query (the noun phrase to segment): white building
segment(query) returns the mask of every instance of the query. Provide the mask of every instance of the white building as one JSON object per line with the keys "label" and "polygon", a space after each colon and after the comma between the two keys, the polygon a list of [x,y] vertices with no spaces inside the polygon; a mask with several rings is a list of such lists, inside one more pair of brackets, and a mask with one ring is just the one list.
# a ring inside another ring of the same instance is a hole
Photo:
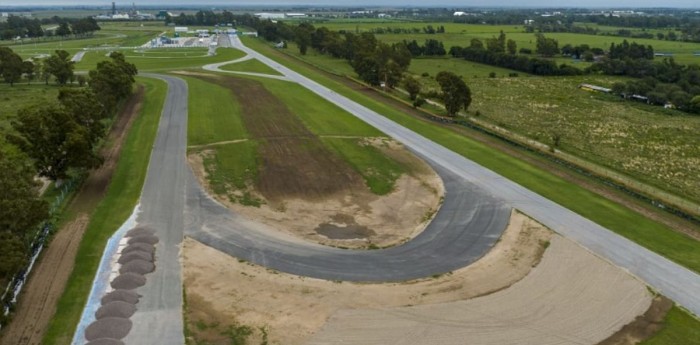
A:
{"label": "white building", "polygon": [[130,19],[130,18],[129,14],[115,14],[110,17],[114,20],[126,20]]}
{"label": "white building", "polygon": [[174,29],[175,32],[186,32],[184,33],[188,32],[188,27],[177,27],[177,25]]}
{"label": "white building", "polygon": [[303,13],[287,13],[284,15],[288,18],[302,18],[307,17],[307,14]]}

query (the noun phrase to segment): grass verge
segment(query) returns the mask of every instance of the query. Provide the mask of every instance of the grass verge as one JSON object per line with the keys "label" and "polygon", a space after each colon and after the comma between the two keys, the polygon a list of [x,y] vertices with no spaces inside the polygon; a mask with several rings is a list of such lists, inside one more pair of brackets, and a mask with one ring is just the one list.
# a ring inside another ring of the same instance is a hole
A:
{"label": "grass verge", "polygon": [[177,75],[186,81],[189,89],[188,104],[189,113],[188,120],[188,145],[202,145],[233,140],[249,138],[247,133],[240,117],[240,106],[231,95],[231,91],[215,84],[206,82],[200,79]]}
{"label": "grass verge", "polygon": [[80,317],[91,287],[94,276],[107,240],[130,215],[138,200],[146,174],[150,155],[150,148],[154,141],[167,88],[164,82],[150,79],[138,78],[138,83],[144,84],[147,90],[143,106],[126,139],[115,171],[104,199],[99,204],[93,214],[79,247],[74,267],[66,287],[58,303],[56,314],[52,320],[42,342],[44,344],[69,344],[72,339],[74,328]]}
{"label": "grass verge", "polygon": [[674,306],[668,313],[665,318],[663,328],[656,334],[650,338],[640,343],[640,345],[674,345],[678,344],[691,345],[700,345],[700,321],[687,313],[687,312],[676,306]]}
{"label": "grass verge", "polygon": [[251,59],[242,62],[225,65],[220,68],[227,71],[237,71],[244,72],[259,73],[271,75],[275,75],[280,76],[281,74],[275,70],[271,68],[259,61],[255,59]]}
{"label": "grass verge", "polygon": [[249,206],[260,206],[261,201],[254,197],[249,190],[250,186],[255,180],[257,176],[259,163],[258,154],[258,142],[250,140],[244,142],[217,146],[212,148],[210,152],[202,155],[203,163],[210,186],[215,193],[219,195],[226,195],[231,202],[238,203]]}

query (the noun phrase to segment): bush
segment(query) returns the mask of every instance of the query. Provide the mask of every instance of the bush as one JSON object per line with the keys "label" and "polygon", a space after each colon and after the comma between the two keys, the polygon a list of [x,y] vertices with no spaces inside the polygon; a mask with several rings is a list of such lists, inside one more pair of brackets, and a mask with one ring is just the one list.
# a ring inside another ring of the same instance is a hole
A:
{"label": "bush", "polygon": [[528,54],[528,55],[532,54],[532,50],[528,48],[521,48],[519,51],[519,53],[524,54]]}

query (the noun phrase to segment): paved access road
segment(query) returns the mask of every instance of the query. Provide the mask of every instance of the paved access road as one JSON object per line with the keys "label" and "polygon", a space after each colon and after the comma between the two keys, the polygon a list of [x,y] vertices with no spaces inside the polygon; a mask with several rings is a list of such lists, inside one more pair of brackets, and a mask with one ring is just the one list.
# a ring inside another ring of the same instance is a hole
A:
{"label": "paved access road", "polygon": [[237,36],[229,36],[232,46],[242,50],[281,73],[289,79],[303,86],[384,132],[423,157],[429,157],[428,161],[477,186],[481,190],[487,191],[496,199],[527,214],[557,232],[577,242],[594,253],[627,270],[679,304],[700,316],[700,275],[673,262],[519,185],[463,157],[345,97],[287,68],[259,53],[244,46]]}

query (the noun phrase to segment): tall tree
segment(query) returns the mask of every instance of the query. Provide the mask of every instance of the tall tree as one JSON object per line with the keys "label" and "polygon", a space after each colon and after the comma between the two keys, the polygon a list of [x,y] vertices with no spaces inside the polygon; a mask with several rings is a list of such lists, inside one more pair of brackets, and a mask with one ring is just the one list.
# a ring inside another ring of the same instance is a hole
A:
{"label": "tall tree", "polygon": [[410,99],[412,100],[416,100],[416,98],[420,92],[421,90],[421,85],[419,81],[412,76],[408,76],[403,80],[403,84],[409,94]]}
{"label": "tall tree", "polygon": [[101,120],[107,116],[107,111],[100,102],[95,102],[96,96],[90,89],[63,89],[59,91],[58,100],[63,107],[72,117],[78,124],[85,127],[88,131],[90,143],[94,145],[105,135],[105,129]]}
{"label": "tall tree", "polygon": [[507,44],[507,50],[509,54],[514,55],[516,54],[517,50],[517,45],[515,41],[511,39],[508,39]]}
{"label": "tall tree", "polygon": [[308,48],[312,43],[312,36],[315,30],[313,25],[309,23],[304,22],[297,26],[294,32],[295,36],[295,41],[299,48],[301,55],[306,55]]}
{"label": "tall tree", "polygon": [[69,59],[70,55],[67,51],[63,50],[56,50],[55,53],[45,60],[44,64],[48,73],[54,76],[58,84],[65,85],[74,75],[74,62]]}
{"label": "tall tree", "polygon": [[3,78],[5,82],[13,86],[15,82],[21,81],[21,77],[24,71],[24,66],[21,57],[10,49],[5,47],[0,47],[0,74]]}
{"label": "tall tree", "polygon": [[550,38],[546,38],[543,34],[539,33],[536,36],[536,52],[541,55],[545,57],[551,57],[559,53],[558,42],[557,40]]}
{"label": "tall tree", "polygon": [[137,73],[136,67],[132,64],[127,62],[122,54],[114,51],[110,56],[112,60],[103,61],[99,63],[95,69],[89,72],[89,85],[96,97],[102,104],[106,112],[108,113],[114,110],[118,102],[126,98],[131,94],[134,81],[134,77]]}
{"label": "tall tree", "polygon": [[37,193],[38,187],[34,179],[35,171],[29,159],[25,156],[3,143],[0,138],[0,190],[3,190],[0,194],[0,233],[11,233],[24,239],[26,232],[33,229],[48,217],[48,207],[45,201],[39,198]]}
{"label": "tall tree", "polygon": [[443,71],[437,74],[436,79],[441,88],[442,94],[442,99],[449,116],[455,116],[460,109],[467,110],[472,100],[471,95],[471,91],[464,81],[457,75],[451,72]]}
{"label": "tall tree", "polygon": [[8,135],[9,141],[16,145],[32,159],[39,175],[55,181],[67,178],[69,168],[93,168],[101,165],[101,159],[94,151],[89,130],[77,122],[68,111],[58,104],[45,104],[36,107],[19,110],[17,120],[10,122],[18,134]]}
{"label": "tall tree", "polygon": [[62,22],[61,22],[55,32],[55,35],[64,37],[69,35],[71,34],[71,30],[68,22],[66,21]]}

